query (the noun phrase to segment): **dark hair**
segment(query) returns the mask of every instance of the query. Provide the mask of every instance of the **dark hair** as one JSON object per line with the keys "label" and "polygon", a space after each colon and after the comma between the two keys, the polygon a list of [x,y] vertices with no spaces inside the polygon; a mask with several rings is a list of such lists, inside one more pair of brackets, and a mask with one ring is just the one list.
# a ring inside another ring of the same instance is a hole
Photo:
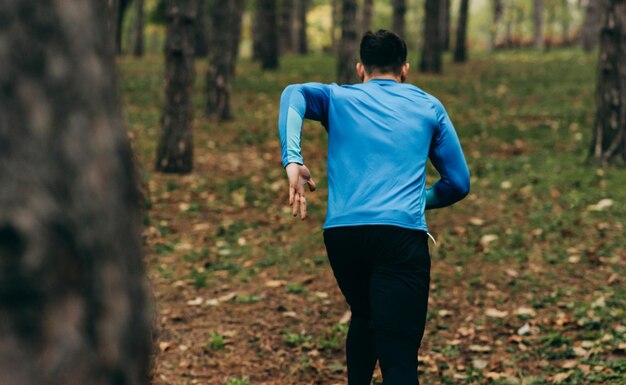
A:
{"label": "dark hair", "polygon": [[407,52],[407,46],[403,39],[398,35],[391,31],[381,29],[375,32],[369,31],[365,33],[361,41],[360,48],[360,55],[361,61],[368,73],[371,73],[376,70],[382,73],[388,73],[392,72],[398,74],[403,66],[406,62]]}

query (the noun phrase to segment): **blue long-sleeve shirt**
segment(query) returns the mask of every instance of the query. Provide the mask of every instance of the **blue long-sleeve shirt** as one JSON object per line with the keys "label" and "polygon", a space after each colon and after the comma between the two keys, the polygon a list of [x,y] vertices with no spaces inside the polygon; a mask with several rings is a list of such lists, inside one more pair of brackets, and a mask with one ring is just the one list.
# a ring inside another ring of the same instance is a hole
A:
{"label": "blue long-sleeve shirt", "polygon": [[[448,206],[464,198],[469,193],[469,172],[457,134],[441,102],[415,86],[386,79],[374,79],[362,84],[339,86],[335,84],[308,83],[288,86],[281,97],[278,127],[281,141],[283,166],[293,162],[303,164],[300,145],[303,119],[319,120],[328,131],[328,208],[324,228],[347,226],[383,224],[428,231],[424,210]],[[430,189],[425,186],[427,157],[442,176]]]}

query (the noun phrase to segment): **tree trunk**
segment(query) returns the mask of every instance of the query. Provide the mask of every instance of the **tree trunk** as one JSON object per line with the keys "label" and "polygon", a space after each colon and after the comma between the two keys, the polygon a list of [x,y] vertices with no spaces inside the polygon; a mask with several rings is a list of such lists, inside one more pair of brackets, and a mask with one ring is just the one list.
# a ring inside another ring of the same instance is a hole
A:
{"label": "tree trunk", "polygon": [[260,54],[261,65],[264,70],[269,70],[278,68],[279,64],[278,49],[278,39],[276,17],[276,0],[257,0],[256,2],[258,19],[260,24],[259,27],[261,45],[260,46]]}
{"label": "tree trunk", "polygon": [[341,24],[342,32],[339,47],[338,74],[338,84],[352,84],[358,81],[355,65],[356,65],[357,45],[357,5],[356,0],[342,0],[342,19]]}
{"label": "tree trunk", "polygon": [[297,14],[298,22],[297,24],[298,28],[297,34],[298,38],[298,44],[297,51],[300,55],[304,55],[308,54],[307,24],[307,20],[306,17],[308,12],[309,6],[309,0],[300,0],[296,3],[298,3],[298,16]]}
{"label": "tree trunk", "polygon": [[113,47],[106,1],[67,0],[62,2],[49,0],[27,1],[0,0],[0,42],[0,216],[0,385],[97,385],[110,384],[149,385],[151,345],[151,318],[148,309],[148,288],[143,265],[138,190],[130,146],[121,120],[113,70]]}
{"label": "tree trunk", "polygon": [[407,6],[406,4],[406,0],[393,0],[392,6],[393,6],[392,26],[392,30],[400,36],[404,38],[405,32],[405,22]]}
{"label": "tree trunk", "polygon": [[626,8],[626,0],[604,0],[603,26],[601,30],[599,68],[599,74],[597,86],[597,110],[591,150],[591,158],[598,164],[619,163],[623,165],[626,161]]}
{"label": "tree trunk", "polygon": [[440,20],[440,24],[441,32],[440,30],[441,48],[444,51],[448,51],[450,47],[450,10],[451,0],[440,0],[440,15],[439,13]]}
{"label": "tree trunk", "polygon": [[231,92],[231,80],[234,74],[241,31],[241,24],[243,11],[245,4],[243,0],[214,0],[211,14],[212,26],[209,66],[206,77],[206,87],[205,91],[206,99],[205,113],[209,116],[214,116],[221,120],[232,119]]}
{"label": "tree trunk", "polygon": [[571,14],[569,6],[569,0],[561,0],[561,4],[563,12],[561,18],[562,36],[561,40],[563,46],[571,46],[570,36],[570,32]]}
{"label": "tree trunk", "polygon": [[454,61],[458,63],[467,61],[467,34],[468,16],[469,0],[461,0],[459,12],[458,27],[457,25],[456,45],[454,55]]}
{"label": "tree trunk", "polygon": [[[361,35],[370,30],[372,26],[372,18],[374,3],[373,5],[373,0],[363,0],[363,6],[361,14]],[[358,40],[358,35],[357,38]]]}
{"label": "tree trunk", "polygon": [[166,102],[163,121],[163,129],[157,149],[156,169],[161,172],[186,173],[192,171],[193,161],[192,123],[193,117],[192,90],[194,74],[194,38],[195,32],[194,23],[196,15],[196,0],[168,0],[167,7],[167,31],[165,51],[166,71],[165,77],[166,81],[165,91],[166,97]]}
{"label": "tree trunk", "polygon": [[502,17],[503,13],[503,7],[502,0],[492,0],[493,21],[490,32],[490,37],[488,50],[494,50],[497,44],[498,30],[498,25]]}
{"label": "tree trunk", "polygon": [[132,54],[137,57],[143,56],[144,52],[144,0],[135,0],[135,10],[132,33]]}
{"label": "tree trunk", "polygon": [[[229,43],[230,50],[229,55],[229,68],[231,76],[234,76],[239,53],[240,44],[241,40],[243,15],[246,3],[245,0],[232,0],[232,4],[229,4],[232,8],[231,20],[232,26],[230,26],[232,32],[228,34],[230,40]],[[219,38],[221,32],[214,31],[213,33]]]}
{"label": "tree trunk", "polygon": [[118,5],[118,9],[115,14],[116,18],[115,29],[115,42],[116,52],[118,55],[122,53],[122,34],[123,20],[127,10],[132,0],[115,0]]}
{"label": "tree trunk", "polygon": [[533,35],[534,47],[539,50],[544,50],[543,20],[543,0],[533,0]]}
{"label": "tree trunk", "polygon": [[423,72],[442,73],[442,51],[440,34],[441,30],[440,24],[441,20],[440,16],[441,4],[441,0],[425,0],[425,15],[424,38],[420,66],[420,71]]}
{"label": "tree trunk", "polygon": [[331,18],[332,16],[331,37],[331,49],[334,54],[337,54],[338,50],[338,46],[337,31],[339,27],[340,21],[340,0],[331,0],[332,13]]}
{"label": "tree trunk", "polygon": [[117,53],[117,37],[118,17],[120,9],[120,0],[107,0],[107,16],[108,14],[107,23],[107,33],[110,38],[110,43],[113,48]]}
{"label": "tree trunk", "polygon": [[589,52],[596,48],[599,38],[601,23],[601,2],[597,0],[588,0],[585,9],[584,22],[582,28],[582,46],[585,52]]}
{"label": "tree trunk", "polygon": [[[296,29],[294,23],[296,18],[295,13],[294,0],[282,0],[281,5],[280,12],[279,35],[279,49],[281,54],[293,52],[293,33]],[[259,45],[257,48],[260,50],[260,39],[257,38]],[[259,17],[255,16],[255,22]],[[259,29],[255,27],[255,31],[259,31]],[[258,60],[260,57],[260,53],[257,58]],[[260,36],[260,33],[255,34]]]}
{"label": "tree trunk", "polygon": [[207,19],[207,0],[196,0],[196,13],[195,26],[194,49],[194,56],[197,58],[203,58],[207,57],[208,51]]}

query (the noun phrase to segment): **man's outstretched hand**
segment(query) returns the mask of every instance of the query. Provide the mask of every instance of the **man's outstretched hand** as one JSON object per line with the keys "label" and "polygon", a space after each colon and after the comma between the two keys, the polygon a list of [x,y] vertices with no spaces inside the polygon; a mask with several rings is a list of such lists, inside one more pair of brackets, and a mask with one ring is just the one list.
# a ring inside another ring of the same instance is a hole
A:
{"label": "man's outstretched hand", "polygon": [[295,163],[291,163],[287,165],[286,170],[289,182],[289,203],[292,207],[292,213],[294,217],[298,215],[298,206],[300,210],[301,219],[305,219],[307,215],[306,201],[305,196],[305,186],[309,187],[310,191],[315,191],[316,187],[315,183],[312,178],[309,170],[306,166]]}

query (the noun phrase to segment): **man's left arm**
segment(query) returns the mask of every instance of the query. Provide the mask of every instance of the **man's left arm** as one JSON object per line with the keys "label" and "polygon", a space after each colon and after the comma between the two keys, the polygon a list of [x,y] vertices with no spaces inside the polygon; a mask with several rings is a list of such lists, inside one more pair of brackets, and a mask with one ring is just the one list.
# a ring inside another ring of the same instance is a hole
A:
{"label": "man's left arm", "polygon": [[302,219],[306,218],[306,200],[304,194],[306,185],[311,191],[315,191],[315,184],[308,169],[304,164],[301,149],[302,126],[304,118],[320,121],[323,125],[328,126],[328,106],[330,95],[330,86],[319,83],[294,84],[286,87],[281,96],[278,126],[281,143],[282,163],[286,170],[289,181],[289,203],[292,207],[293,216],[297,216],[299,206]]}

